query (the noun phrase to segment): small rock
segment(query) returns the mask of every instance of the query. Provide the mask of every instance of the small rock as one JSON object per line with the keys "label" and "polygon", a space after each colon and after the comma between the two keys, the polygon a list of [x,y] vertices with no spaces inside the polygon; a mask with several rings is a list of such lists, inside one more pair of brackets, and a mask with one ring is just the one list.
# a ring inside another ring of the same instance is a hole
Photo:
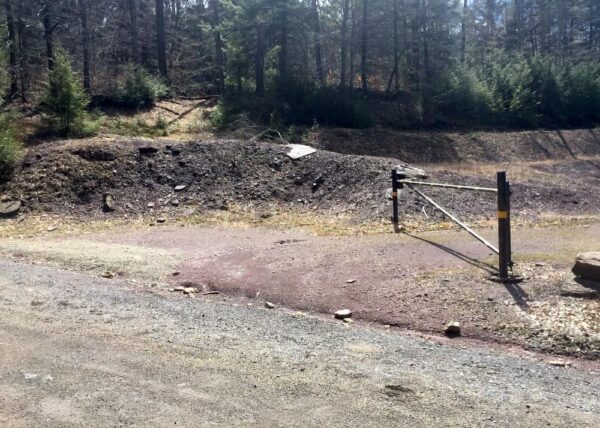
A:
{"label": "small rock", "polygon": [[178,192],[185,190],[187,187],[187,185],[178,185],[176,186],[175,186],[174,190]]}
{"label": "small rock", "polygon": [[109,271],[106,271],[102,273],[99,275],[103,278],[110,279],[114,278],[115,274]]}
{"label": "small rock", "polygon": [[176,291],[175,288],[169,288],[168,291],[171,292],[175,292]]}
{"label": "small rock", "polygon": [[451,321],[446,324],[444,331],[445,335],[449,337],[457,337],[461,335],[461,328],[460,323],[455,321]]}
{"label": "small rock", "polygon": [[147,204],[148,209],[149,208],[153,208],[155,207],[155,203],[153,202],[151,202]]}
{"label": "small rock", "polygon": [[346,283],[351,284],[355,283],[356,281],[356,279],[348,279],[346,282]]}
{"label": "small rock", "polygon": [[178,276],[182,273],[177,271],[175,272],[174,273],[173,271],[172,276]]}
{"label": "small rock", "polygon": [[345,318],[344,317],[343,322],[350,324],[354,322],[355,321],[350,318]]}
{"label": "small rock", "polygon": [[111,212],[115,211],[115,202],[113,196],[109,194],[105,194],[104,196],[103,194],[103,210],[106,212]]}
{"label": "small rock", "polygon": [[36,299],[32,300],[30,304],[34,307],[41,306],[45,304],[45,302],[41,300],[34,300]]}
{"label": "small rock", "polygon": [[265,302],[265,305],[264,303],[265,308],[270,309],[274,309],[275,307],[275,305],[273,303],[269,302]]}
{"label": "small rock", "polygon": [[52,232],[58,229],[58,226],[56,225],[52,225],[48,226],[46,230],[49,232]]}
{"label": "small rock", "polygon": [[181,292],[184,291],[186,287],[182,286],[178,286],[174,288],[174,292],[175,291]]}
{"label": "small rock", "polygon": [[180,205],[180,201],[178,199],[174,199],[172,200],[171,201],[171,205],[176,207]]}
{"label": "small rock", "polygon": [[547,362],[550,365],[556,367],[565,367],[569,364],[565,361],[559,360],[552,360]]}
{"label": "small rock", "polygon": [[337,319],[341,319],[343,320],[352,317],[352,313],[351,310],[347,309],[341,309],[343,310],[339,310],[334,313],[334,317]]}
{"label": "small rock", "polygon": [[166,221],[166,219],[161,217],[162,218],[158,218],[157,221],[157,223],[162,224],[164,224]]}
{"label": "small rock", "polygon": [[159,150],[158,148],[150,146],[143,146],[138,148],[139,152],[139,153],[144,156],[147,156],[156,154]]}
{"label": "small rock", "polygon": [[546,265],[546,263],[540,262],[536,263],[535,262],[535,267],[545,267]]}
{"label": "small rock", "polygon": [[194,287],[187,287],[183,289],[183,293],[186,294],[193,294],[198,292],[198,289]]}
{"label": "small rock", "polygon": [[0,202],[0,217],[12,217],[16,215],[17,215],[20,210],[22,205],[20,201],[8,201],[4,202]]}

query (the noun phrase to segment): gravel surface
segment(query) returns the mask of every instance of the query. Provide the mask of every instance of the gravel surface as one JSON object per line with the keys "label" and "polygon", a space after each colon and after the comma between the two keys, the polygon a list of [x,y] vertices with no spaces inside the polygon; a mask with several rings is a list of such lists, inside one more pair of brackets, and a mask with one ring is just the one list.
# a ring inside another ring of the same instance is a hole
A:
{"label": "gravel surface", "polygon": [[492,426],[596,426],[600,416],[600,378],[596,369],[555,367],[535,359],[476,347],[438,343],[368,326],[296,314],[283,310],[190,299],[179,294],[157,295],[151,289],[116,278],[109,280],[47,268],[2,261],[0,265],[0,424],[7,426],[121,426],[125,425],[242,426]]}

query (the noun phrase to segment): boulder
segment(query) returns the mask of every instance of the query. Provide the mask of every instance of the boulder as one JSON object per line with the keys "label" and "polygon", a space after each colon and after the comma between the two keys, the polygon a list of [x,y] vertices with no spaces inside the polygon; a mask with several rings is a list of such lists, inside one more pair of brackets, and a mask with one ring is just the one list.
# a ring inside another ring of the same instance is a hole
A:
{"label": "boulder", "polygon": [[0,217],[12,217],[16,215],[17,215],[20,210],[22,205],[20,201],[7,201],[5,202],[0,202]]}
{"label": "boulder", "polygon": [[457,337],[461,335],[461,328],[460,323],[455,321],[451,321],[446,324],[444,331],[445,335],[449,337]]}
{"label": "boulder", "polygon": [[579,277],[590,280],[596,281],[600,281],[600,252],[588,252],[579,254],[576,258],[576,262],[572,270],[573,274]]}

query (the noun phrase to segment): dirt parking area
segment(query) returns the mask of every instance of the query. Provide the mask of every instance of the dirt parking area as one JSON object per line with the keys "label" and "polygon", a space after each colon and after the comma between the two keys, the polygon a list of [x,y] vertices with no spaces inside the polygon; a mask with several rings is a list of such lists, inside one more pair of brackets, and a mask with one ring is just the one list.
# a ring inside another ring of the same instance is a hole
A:
{"label": "dirt parking area", "polygon": [[[455,231],[338,237],[316,236],[302,229],[280,230],[253,228],[244,230],[221,227],[155,226],[129,232],[126,228],[76,237],[48,232],[41,238],[0,240],[0,254],[14,260],[23,260],[102,275],[109,272],[132,281],[140,281],[161,293],[183,295],[167,291],[179,286],[198,288],[198,297],[211,300],[236,299],[241,302],[262,304],[266,301],[299,310],[330,315],[340,308],[352,309],[355,318],[395,327],[440,334],[448,321],[460,321],[464,336],[494,342],[515,344],[539,351],[592,358],[600,357],[600,299],[565,295],[563,286],[574,254],[591,248],[600,234],[600,222],[591,225],[515,230],[513,248],[516,254],[517,270],[526,280],[519,285],[502,285],[490,281],[496,261],[489,250],[462,232]],[[494,230],[481,230],[484,235],[493,238]]]}

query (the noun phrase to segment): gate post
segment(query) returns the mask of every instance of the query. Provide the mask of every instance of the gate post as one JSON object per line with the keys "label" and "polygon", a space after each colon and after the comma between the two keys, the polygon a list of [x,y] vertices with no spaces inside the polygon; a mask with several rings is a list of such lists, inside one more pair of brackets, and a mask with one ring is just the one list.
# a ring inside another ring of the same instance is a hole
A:
{"label": "gate post", "polygon": [[394,225],[394,228],[397,233],[398,230],[399,221],[398,198],[398,190],[399,186],[398,179],[398,174],[396,169],[392,169],[392,192],[393,210],[393,214],[392,221]]}
{"label": "gate post", "polygon": [[509,270],[512,266],[511,234],[510,227],[510,185],[506,178],[506,172],[497,172],[497,179],[498,201],[498,222],[499,244],[499,272],[500,280],[505,280],[509,279]]}

